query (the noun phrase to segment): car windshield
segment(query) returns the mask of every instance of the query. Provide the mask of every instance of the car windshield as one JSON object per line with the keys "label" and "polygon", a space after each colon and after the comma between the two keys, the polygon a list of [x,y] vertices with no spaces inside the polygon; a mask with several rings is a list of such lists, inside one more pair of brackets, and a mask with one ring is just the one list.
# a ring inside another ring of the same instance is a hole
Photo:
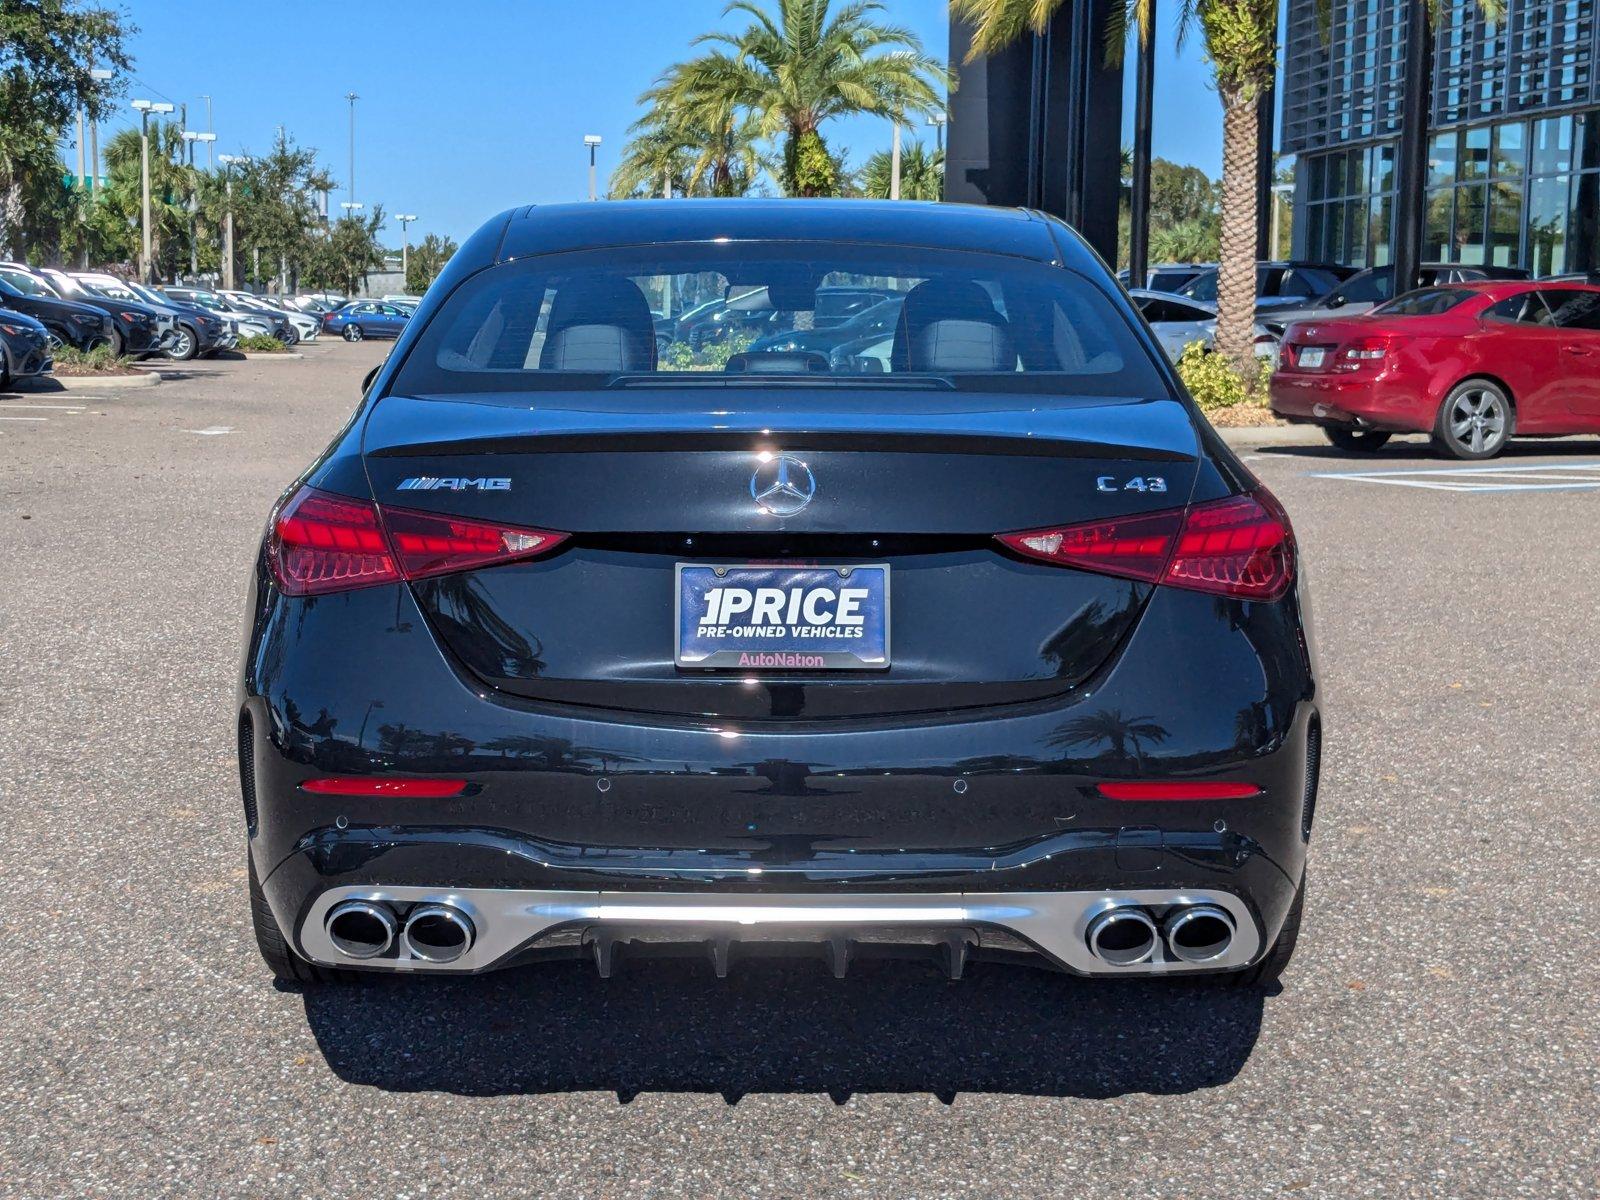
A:
{"label": "car windshield", "polygon": [[[747,376],[820,382],[847,376],[852,385],[903,384],[1117,397],[1167,396],[1170,391],[1118,306],[1086,277],[1058,267],[999,255],[848,243],[724,242],[618,248],[532,257],[485,270],[464,282],[434,315],[401,366],[393,388],[408,394],[602,388],[639,375],[712,383],[711,376]],[[849,318],[890,301],[900,310],[891,327],[865,343]]]}
{"label": "car windshield", "polygon": [[34,277],[22,272],[6,270],[0,272],[0,277],[18,293],[23,295],[54,299],[58,296],[50,287]]}
{"label": "car windshield", "polygon": [[1375,315],[1390,316],[1428,316],[1442,314],[1473,298],[1477,293],[1469,289],[1451,288],[1425,288],[1408,293],[1389,303],[1373,310]]}

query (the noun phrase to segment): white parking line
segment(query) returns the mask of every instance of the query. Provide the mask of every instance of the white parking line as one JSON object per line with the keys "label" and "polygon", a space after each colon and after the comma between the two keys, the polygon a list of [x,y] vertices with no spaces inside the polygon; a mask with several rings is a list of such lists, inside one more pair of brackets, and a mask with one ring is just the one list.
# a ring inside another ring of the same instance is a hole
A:
{"label": "white parking line", "polygon": [[80,412],[84,410],[84,405],[58,405],[0,402],[0,411],[23,410],[43,410]]}
{"label": "white parking line", "polygon": [[1365,483],[1456,492],[1564,491],[1600,490],[1600,462],[1591,462],[1385,470],[1357,472],[1313,473],[1313,477]]}
{"label": "white parking line", "polygon": [[48,421],[50,418],[41,417],[0,416],[0,420],[13,421],[20,421],[43,422]]}

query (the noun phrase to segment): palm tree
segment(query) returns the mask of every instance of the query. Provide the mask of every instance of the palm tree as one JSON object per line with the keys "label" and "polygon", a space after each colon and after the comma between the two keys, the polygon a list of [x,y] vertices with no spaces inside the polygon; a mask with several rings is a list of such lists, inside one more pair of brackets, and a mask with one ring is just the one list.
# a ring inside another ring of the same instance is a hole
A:
{"label": "palm tree", "polygon": [[685,195],[742,196],[755,187],[765,163],[761,151],[763,138],[755,118],[738,110],[723,98],[703,93],[681,83],[682,64],[669,69],[638,101],[651,107],[630,129],[630,140],[610,182],[612,196],[671,195],[675,186]]}
{"label": "palm tree", "polygon": [[870,112],[897,121],[938,111],[951,78],[945,66],[925,52],[920,41],[910,29],[878,23],[872,16],[884,7],[873,0],[850,0],[830,15],[830,0],[733,0],[723,14],[745,13],[752,21],[741,33],[709,33],[695,40],[718,47],[673,69],[659,98],[674,108],[716,106],[753,116],[759,136],[784,138],[780,180],[789,195],[814,196],[839,194],[838,170],[820,131],[831,117]]}
{"label": "palm tree", "polygon": [[[937,201],[943,199],[944,155],[942,149],[930,151],[918,140],[902,150],[901,161],[900,195],[903,199]],[[862,191],[867,197],[885,199],[891,195],[892,153],[880,150],[869,158],[862,172]]]}
{"label": "palm tree", "polygon": [[[1223,167],[1221,235],[1216,344],[1246,379],[1255,377],[1253,336],[1256,284],[1255,260],[1257,219],[1256,163],[1259,101],[1276,77],[1278,0],[1181,0],[1178,21],[1180,41],[1198,27],[1223,110]],[[1021,37],[1025,31],[1043,32],[1064,0],[951,0],[952,12],[975,27],[969,58],[993,53]],[[1142,40],[1151,35],[1151,0],[1125,0],[1113,10],[1106,34],[1108,59],[1119,62],[1129,27],[1137,24]],[[1476,0],[1486,19],[1497,20],[1503,14],[1504,0]],[[1435,24],[1448,12],[1447,0],[1427,0]],[[1333,0],[1315,0],[1326,28]]]}

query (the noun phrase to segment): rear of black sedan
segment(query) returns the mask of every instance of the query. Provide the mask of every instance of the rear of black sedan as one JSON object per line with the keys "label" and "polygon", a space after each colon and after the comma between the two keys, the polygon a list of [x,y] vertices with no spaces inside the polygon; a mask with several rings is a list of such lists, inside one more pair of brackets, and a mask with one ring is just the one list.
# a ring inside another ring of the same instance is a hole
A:
{"label": "rear of black sedan", "polygon": [[[855,954],[920,947],[957,975],[972,957],[1019,955],[1089,976],[1220,973],[1251,982],[1275,979],[1295,945],[1316,786],[1321,723],[1296,550],[1288,517],[1200,420],[1147,328],[1102,265],[1063,224],[1032,213],[903,203],[685,202],[541,207],[501,215],[466,244],[435,285],[344,431],[277,505],[254,572],[238,727],[254,916],[263,953],[279,976],[309,982],[340,968],[471,973],[546,956],[587,954],[607,973],[619,954],[697,949],[718,967],[756,949],[815,952],[842,974]],[[815,331],[818,289],[877,288],[902,301],[899,322],[881,344],[762,352],[736,329],[721,344],[662,344],[656,332],[694,304],[758,292],[770,326]]]}

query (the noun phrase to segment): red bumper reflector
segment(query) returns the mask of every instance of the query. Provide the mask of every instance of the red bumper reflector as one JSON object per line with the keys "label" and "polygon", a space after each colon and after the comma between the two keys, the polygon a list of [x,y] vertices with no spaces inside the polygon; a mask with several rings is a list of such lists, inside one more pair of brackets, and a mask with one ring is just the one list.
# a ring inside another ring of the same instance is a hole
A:
{"label": "red bumper reflector", "polygon": [[1246,782],[1158,781],[1128,781],[1124,782],[1106,782],[1098,785],[1098,790],[1104,798],[1121,801],[1178,801],[1240,799],[1258,795],[1261,791],[1256,785]]}
{"label": "red bumper reflector", "polygon": [[465,780],[435,779],[399,779],[361,776],[357,777],[331,777],[310,779],[299,784],[302,790],[316,794],[347,796],[370,796],[424,798],[447,798],[461,795],[468,785]]}

